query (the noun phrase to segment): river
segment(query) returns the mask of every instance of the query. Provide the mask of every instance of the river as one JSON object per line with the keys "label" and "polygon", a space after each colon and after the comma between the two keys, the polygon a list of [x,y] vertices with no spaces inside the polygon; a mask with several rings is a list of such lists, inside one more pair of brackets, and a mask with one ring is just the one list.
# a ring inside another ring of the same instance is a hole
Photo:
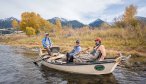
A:
{"label": "river", "polygon": [[47,68],[43,66],[39,67],[33,64],[32,62],[33,60],[31,59],[36,59],[38,55],[37,51],[35,50],[31,50],[23,48],[17,47],[8,46],[4,45],[0,45],[0,84],[146,84],[146,58],[137,56],[138,57],[133,56],[130,59],[124,66],[118,66],[114,71],[112,74],[95,76],[81,75],[77,74],[73,74],[61,72]]}

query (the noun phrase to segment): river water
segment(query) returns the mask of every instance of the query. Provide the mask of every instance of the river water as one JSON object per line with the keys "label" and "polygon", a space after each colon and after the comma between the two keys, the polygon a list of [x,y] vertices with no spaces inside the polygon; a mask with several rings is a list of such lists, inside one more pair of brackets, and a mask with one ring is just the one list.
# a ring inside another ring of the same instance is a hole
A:
{"label": "river water", "polygon": [[36,59],[38,55],[39,54],[35,51],[37,50],[30,50],[18,47],[14,47],[2,45],[0,45],[0,84],[146,84],[146,58],[142,57],[137,57],[133,56],[127,63],[123,63],[125,64],[123,68],[123,66],[118,66],[114,71],[112,74],[95,76],[81,75],[77,74],[73,74],[61,72],[55,70],[49,69],[43,66],[40,67],[36,66],[32,63],[32,59]]}

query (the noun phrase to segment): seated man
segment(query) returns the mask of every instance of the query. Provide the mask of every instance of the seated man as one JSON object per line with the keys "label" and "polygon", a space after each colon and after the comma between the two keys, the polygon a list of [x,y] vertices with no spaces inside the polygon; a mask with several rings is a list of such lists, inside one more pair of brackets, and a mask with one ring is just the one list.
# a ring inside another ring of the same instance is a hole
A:
{"label": "seated man", "polygon": [[98,37],[95,41],[95,47],[94,47],[92,52],[89,54],[92,54],[91,59],[96,60],[96,59],[100,61],[103,61],[106,55],[106,53],[104,45],[101,45],[101,39],[99,38]]}
{"label": "seated man", "polygon": [[47,50],[49,56],[50,55],[51,57],[51,52],[52,42],[50,38],[49,39],[49,35],[50,34],[46,33],[44,38],[42,39],[42,43],[43,47]]}
{"label": "seated man", "polygon": [[80,54],[79,58],[80,57],[79,59],[81,59],[79,60],[83,62],[86,61],[84,62],[89,61],[98,61],[96,60],[101,61],[103,61],[106,55],[106,53],[104,45],[101,45],[101,39],[99,38],[98,37],[95,41],[95,45],[92,51],[85,54]]}
{"label": "seated man", "polygon": [[79,54],[81,51],[80,41],[78,39],[76,42],[76,45],[75,45],[73,50],[71,52],[67,53],[66,57],[67,55],[67,62],[73,62],[73,60],[75,57],[75,55]]}

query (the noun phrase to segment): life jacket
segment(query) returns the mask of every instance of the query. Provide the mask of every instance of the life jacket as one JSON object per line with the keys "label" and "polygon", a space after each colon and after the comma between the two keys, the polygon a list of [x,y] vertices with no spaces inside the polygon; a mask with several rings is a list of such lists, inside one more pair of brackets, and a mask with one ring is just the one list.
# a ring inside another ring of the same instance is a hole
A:
{"label": "life jacket", "polygon": [[47,38],[45,36],[45,43],[47,40],[48,39],[50,45],[51,43],[51,42],[50,38]]}
{"label": "life jacket", "polygon": [[97,51],[97,50],[100,46],[100,45],[95,49],[94,49],[89,53],[92,54],[94,57],[95,55],[97,60],[98,59],[102,56],[102,54],[100,50]]}

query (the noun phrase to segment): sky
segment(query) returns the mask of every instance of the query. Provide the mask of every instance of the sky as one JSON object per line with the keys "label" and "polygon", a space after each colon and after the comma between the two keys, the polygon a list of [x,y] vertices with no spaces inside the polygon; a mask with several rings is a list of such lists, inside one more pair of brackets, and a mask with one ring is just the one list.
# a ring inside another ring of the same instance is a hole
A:
{"label": "sky", "polygon": [[11,17],[14,17],[18,19],[21,19],[21,14],[24,12],[35,12],[39,14],[45,19],[49,19],[55,17],[64,18],[68,20],[77,20],[85,24],[88,24],[93,21],[99,18],[107,22],[113,22],[113,18],[121,16],[124,13],[125,7],[129,6],[131,4],[137,6],[137,16],[141,16],[146,17],[146,0],[0,0],[0,19]]}

